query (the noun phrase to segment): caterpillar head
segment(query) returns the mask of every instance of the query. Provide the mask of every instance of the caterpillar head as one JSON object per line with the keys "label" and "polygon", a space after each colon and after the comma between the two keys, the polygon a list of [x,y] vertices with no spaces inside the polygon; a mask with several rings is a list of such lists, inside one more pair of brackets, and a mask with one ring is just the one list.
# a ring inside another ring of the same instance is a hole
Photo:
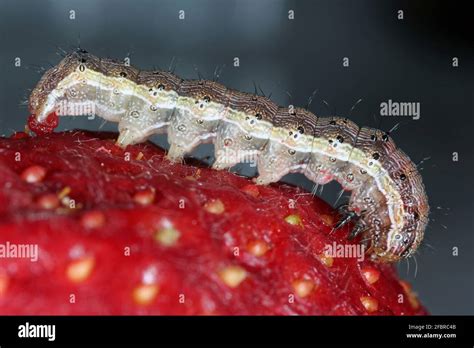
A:
{"label": "caterpillar head", "polygon": [[386,240],[383,245],[383,251],[380,252],[378,258],[383,261],[397,261],[403,258],[407,258],[415,254],[424,236],[425,229],[428,222],[429,208],[427,203],[426,194],[424,192],[412,192],[412,198],[418,203],[408,206],[405,205],[405,212],[403,218],[403,228],[388,234]]}
{"label": "caterpillar head", "polygon": [[413,255],[416,251],[423,237],[423,234],[426,223],[419,223],[415,221],[415,216],[418,220],[418,212],[413,212],[405,215],[406,221],[402,230],[395,230],[386,235],[382,235],[374,240],[374,236],[370,236],[372,240],[371,256],[372,260],[380,262],[395,262]]}
{"label": "caterpillar head", "polygon": [[[422,240],[426,226],[428,222],[429,208],[427,197],[419,174],[416,170],[416,166],[402,153],[398,157],[406,157],[403,165],[391,175],[393,180],[397,186],[397,191],[400,195],[402,204],[391,208],[395,223],[388,224],[387,229],[387,233],[380,234],[379,238],[372,238],[373,248],[372,258],[378,261],[385,262],[391,262],[412,256],[418,248]],[[389,210],[384,207],[387,215]]]}

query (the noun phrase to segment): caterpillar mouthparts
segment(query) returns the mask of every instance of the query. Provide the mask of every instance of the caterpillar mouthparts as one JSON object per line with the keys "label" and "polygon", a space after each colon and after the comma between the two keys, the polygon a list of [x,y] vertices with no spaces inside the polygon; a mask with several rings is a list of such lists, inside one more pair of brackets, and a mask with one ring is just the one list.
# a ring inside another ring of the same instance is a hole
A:
{"label": "caterpillar mouthparts", "polygon": [[172,161],[179,161],[201,143],[213,143],[215,147],[214,169],[221,170],[246,161],[256,162],[259,175],[255,181],[262,185],[278,181],[288,173],[301,173],[317,184],[323,185],[333,180],[338,181],[344,189],[352,191],[349,203],[342,211],[343,217],[335,229],[353,220],[355,225],[349,237],[360,235],[371,259],[380,262],[393,262],[414,254],[422,240],[428,220],[429,208],[424,186],[415,164],[395,144],[387,132],[360,126],[344,117],[318,117],[309,111],[301,108],[279,107],[268,98],[232,90],[216,82],[204,80],[184,80],[166,71],[142,71],[109,59],[98,58],[81,49],[69,54],[56,66],[46,72],[32,92],[29,101],[30,110],[40,124],[53,112],[63,115],[57,107],[67,105],[68,115],[84,115],[86,110],[107,120],[118,123],[119,136],[116,143],[122,147],[146,141],[152,134],[167,133],[170,149],[167,156]]}

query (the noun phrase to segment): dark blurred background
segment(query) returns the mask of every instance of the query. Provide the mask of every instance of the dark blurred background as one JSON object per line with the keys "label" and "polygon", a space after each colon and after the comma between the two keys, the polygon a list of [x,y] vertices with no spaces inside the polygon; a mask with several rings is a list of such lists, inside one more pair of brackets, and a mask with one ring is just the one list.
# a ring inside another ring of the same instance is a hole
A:
{"label": "dark blurred background", "polygon": [[[474,112],[474,45],[471,12],[458,1],[362,1],[342,0],[308,1],[261,0],[117,1],[93,0],[70,1],[0,0],[0,135],[9,135],[14,131],[23,129],[28,112],[24,102],[42,74],[38,71],[58,63],[61,49],[68,51],[80,45],[97,56],[108,56],[121,60],[130,55],[131,64],[141,69],[160,68],[167,69],[173,60],[176,65],[175,73],[185,78],[197,78],[198,72],[206,78],[212,78],[216,67],[224,67],[219,81],[232,88],[253,92],[255,83],[278,104],[304,105],[314,90],[319,90],[309,109],[319,115],[337,114],[349,117],[359,124],[388,130],[401,121],[403,125],[392,135],[396,142],[415,162],[430,157],[421,167],[432,210],[431,219],[424,243],[415,259],[399,263],[401,276],[413,283],[414,289],[433,314],[474,314],[474,266],[472,133]],[[402,102],[420,102],[421,119],[415,121],[405,117],[380,117],[380,103],[389,99]],[[76,128],[116,130],[116,124],[81,118],[62,118],[59,130]],[[322,197],[333,205],[340,187],[333,183],[324,188]],[[301,176],[293,175],[284,179],[311,190],[312,184]],[[212,155],[212,146],[204,145],[194,155],[201,158]],[[235,170],[252,175],[253,168],[241,165]],[[154,141],[166,147],[166,138],[155,136]],[[233,67],[234,56],[240,59],[240,67]],[[453,57],[459,58],[459,67],[452,67]],[[349,57],[349,67],[343,67],[343,57]],[[452,161],[453,152],[459,152],[459,161]],[[351,108],[361,97],[362,102],[349,114]],[[21,58],[21,67],[14,66],[16,57]],[[287,18],[290,10],[294,10],[294,20]],[[453,247],[459,248],[459,256],[453,256]],[[398,20],[399,10],[403,10],[404,20]],[[179,19],[181,9],[186,18]],[[73,10],[76,19],[70,19]]]}

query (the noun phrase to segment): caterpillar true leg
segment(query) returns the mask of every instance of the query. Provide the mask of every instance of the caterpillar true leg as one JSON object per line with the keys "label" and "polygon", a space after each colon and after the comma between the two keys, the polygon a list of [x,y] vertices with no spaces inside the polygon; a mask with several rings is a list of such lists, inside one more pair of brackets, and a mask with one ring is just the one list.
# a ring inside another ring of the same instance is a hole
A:
{"label": "caterpillar true leg", "polygon": [[341,228],[348,223],[359,218],[360,216],[356,213],[355,212],[348,209],[348,204],[342,204],[344,205],[340,205],[337,209],[339,213],[342,217],[335,225],[333,229],[334,230]]}
{"label": "caterpillar true leg", "polygon": [[360,234],[367,230],[367,227],[363,219],[361,217],[357,222],[354,227],[351,231],[348,236],[348,239],[351,240],[358,236]]}

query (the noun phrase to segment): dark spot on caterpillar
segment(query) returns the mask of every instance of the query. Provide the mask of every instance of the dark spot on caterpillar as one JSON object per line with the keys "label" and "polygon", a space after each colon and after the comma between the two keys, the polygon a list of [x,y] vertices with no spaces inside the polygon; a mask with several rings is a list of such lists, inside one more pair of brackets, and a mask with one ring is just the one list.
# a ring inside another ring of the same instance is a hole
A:
{"label": "dark spot on caterpillar", "polygon": [[202,124],[205,122],[201,119],[198,119],[197,122],[198,124]]}
{"label": "dark spot on caterpillar", "polygon": [[378,160],[380,157],[379,153],[373,153],[372,157],[373,157],[374,160]]}
{"label": "dark spot on caterpillar", "polygon": [[336,125],[336,121],[332,120],[331,122],[330,120],[330,125]]}
{"label": "dark spot on caterpillar", "polygon": [[386,133],[382,136],[382,140],[385,142],[387,142],[389,139],[388,134]]}
{"label": "dark spot on caterpillar", "polygon": [[157,88],[159,89],[157,90],[164,90],[165,88],[166,87],[162,84],[159,84]]}
{"label": "dark spot on caterpillar", "polygon": [[330,139],[327,141],[331,144],[334,142],[332,141],[334,140]]}
{"label": "dark spot on caterpillar", "polygon": [[252,101],[257,101],[257,97],[256,96],[252,96]]}
{"label": "dark spot on caterpillar", "polygon": [[247,135],[244,136],[245,139],[249,141],[252,140],[252,136],[247,134]]}
{"label": "dark spot on caterpillar", "polygon": [[198,85],[202,86],[204,83],[202,80],[199,80],[198,83]]}
{"label": "dark spot on caterpillar", "polygon": [[87,60],[83,57],[81,57],[80,60],[81,63],[85,63]]}
{"label": "dark spot on caterpillar", "polygon": [[127,78],[127,73],[122,71],[123,72],[120,72],[119,76],[120,74],[120,76],[125,78],[126,76]]}
{"label": "dark spot on caterpillar", "polygon": [[226,146],[230,146],[232,143],[233,142],[232,139],[228,138],[225,138],[224,141],[224,145]]}
{"label": "dark spot on caterpillar", "polygon": [[154,105],[150,105],[150,109],[153,111],[157,111],[159,109]]}
{"label": "dark spot on caterpillar", "polygon": [[377,136],[375,135],[371,135],[371,139],[372,141],[376,141],[377,140]]}
{"label": "dark spot on caterpillar", "polygon": [[85,71],[85,67],[82,63],[80,66],[79,64],[79,71],[84,72]]}
{"label": "dark spot on caterpillar", "polygon": [[257,120],[261,120],[262,118],[262,117],[261,113],[256,113],[256,115],[255,115],[257,119]]}
{"label": "dark spot on caterpillar", "polygon": [[414,211],[413,214],[413,216],[415,220],[419,220],[419,216],[418,212]]}
{"label": "dark spot on caterpillar", "polygon": [[330,159],[331,162],[336,162],[336,158],[332,157]]}
{"label": "dark spot on caterpillar", "polygon": [[186,126],[183,124],[181,124],[177,127],[178,131],[183,132],[186,130]]}
{"label": "dark spot on caterpillar", "polygon": [[360,173],[362,174],[366,174],[368,172],[363,169],[360,169]]}
{"label": "dark spot on caterpillar", "polygon": [[290,155],[295,155],[296,151],[293,149],[289,149],[288,152]]}
{"label": "dark spot on caterpillar", "polygon": [[353,181],[354,177],[355,176],[351,173],[347,174],[347,177],[348,181]]}
{"label": "dark spot on caterpillar", "polygon": [[290,115],[295,116],[296,114],[296,112],[293,108],[290,112]]}
{"label": "dark spot on caterpillar", "polygon": [[204,96],[203,100],[207,103],[210,103],[211,100],[209,96]]}
{"label": "dark spot on caterpillar", "polygon": [[344,139],[341,135],[339,135],[338,134],[337,139],[340,143],[343,143]]}
{"label": "dark spot on caterpillar", "polygon": [[304,134],[305,131],[303,126],[299,126],[297,129],[300,134]]}
{"label": "dark spot on caterpillar", "polygon": [[134,110],[135,111],[131,111],[130,115],[135,118],[137,118],[141,115],[140,114],[138,111]]}
{"label": "dark spot on caterpillar", "polygon": [[343,119],[343,123],[346,123],[347,125],[348,120],[349,119],[345,118]]}
{"label": "dark spot on caterpillar", "polygon": [[406,181],[406,175],[405,174],[401,174],[400,176],[400,180],[404,181],[405,179]]}

